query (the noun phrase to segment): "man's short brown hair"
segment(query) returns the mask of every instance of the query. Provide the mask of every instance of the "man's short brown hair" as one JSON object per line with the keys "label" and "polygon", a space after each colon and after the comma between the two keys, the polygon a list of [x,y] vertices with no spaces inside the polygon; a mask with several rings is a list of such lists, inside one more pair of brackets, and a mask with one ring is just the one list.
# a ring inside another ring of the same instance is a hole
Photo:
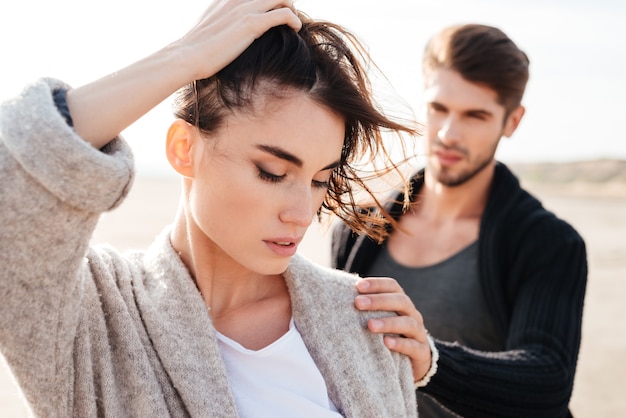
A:
{"label": "man's short brown hair", "polygon": [[423,73],[426,79],[430,72],[438,68],[443,68],[457,71],[467,81],[484,85],[494,90],[497,94],[499,103],[504,106],[507,115],[520,105],[529,76],[529,59],[506,34],[497,28],[478,24],[453,25],[445,28],[435,35],[428,43],[426,47],[423,62]]}

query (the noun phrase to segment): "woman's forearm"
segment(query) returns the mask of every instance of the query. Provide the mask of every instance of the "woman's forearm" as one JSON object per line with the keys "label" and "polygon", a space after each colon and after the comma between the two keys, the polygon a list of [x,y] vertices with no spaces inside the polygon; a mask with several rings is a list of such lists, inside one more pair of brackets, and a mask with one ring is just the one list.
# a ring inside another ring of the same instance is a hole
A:
{"label": "woman's forearm", "polygon": [[67,101],[76,133],[99,150],[133,123],[189,81],[176,58],[175,48],[167,47],[123,69],[88,84],[69,91],[67,95]]}

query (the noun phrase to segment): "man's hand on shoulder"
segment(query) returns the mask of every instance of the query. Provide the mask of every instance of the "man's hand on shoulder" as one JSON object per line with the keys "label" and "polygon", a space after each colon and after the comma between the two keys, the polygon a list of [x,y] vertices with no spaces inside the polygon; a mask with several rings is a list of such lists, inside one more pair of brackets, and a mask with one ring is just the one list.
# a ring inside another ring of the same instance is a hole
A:
{"label": "man's hand on shoulder", "polygon": [[384,277],[369,277],[358,280],[356,287],[359,294],[355,299],[356,308],[363,311],[385,311],[397,313],[397,316],[368,320],[368,327],[371,332],[385,334],[384,339],[385,344],[389,349],[409,356],[412,362],[414,380],[419,383],[431,369],[432,359],[431,345],[429,341],[428,333],[424,325],[422,316],[400,286],[395,279]]}

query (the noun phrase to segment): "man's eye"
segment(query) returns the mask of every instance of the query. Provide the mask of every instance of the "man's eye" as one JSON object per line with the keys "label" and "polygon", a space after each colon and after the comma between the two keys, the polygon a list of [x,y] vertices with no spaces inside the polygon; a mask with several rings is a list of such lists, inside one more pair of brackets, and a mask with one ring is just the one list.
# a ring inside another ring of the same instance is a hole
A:
{"label": "man's eye", "polygon": [[444,112],[445,110],[446,109],[442,106],[435,104],[431,104],[429,107],[432,112]]}

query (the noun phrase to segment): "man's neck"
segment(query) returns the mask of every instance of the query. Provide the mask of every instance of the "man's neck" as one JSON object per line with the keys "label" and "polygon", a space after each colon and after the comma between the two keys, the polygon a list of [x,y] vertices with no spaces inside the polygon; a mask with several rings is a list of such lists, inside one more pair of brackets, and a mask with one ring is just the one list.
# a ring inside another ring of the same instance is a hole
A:
{"label": "man's neck", "polygon": [[424,184],[410,210],[400,217],[398,227],[392,233],[387,242],[389,254],[400,264],[410,267],[421,267],[435,264],[447,259],[469,245],[479,237],[480,220],[487,201],[490,185],[494,174],[493,165],[489,165],[471,179],[460,185],[452,187],[445,186],[432,177],[426,168]]}
{"label": "man's neck", "polygon": [[485,208],[494,174],[495,162],[485,168],[463,184],[455,186],[446,186],[430,175],[428,169],[425,170],[425,181],[418,199],[419,206],[415,209],[419,210],[421,216],[433,219],[445,220],[475,218],[480,218]]}

